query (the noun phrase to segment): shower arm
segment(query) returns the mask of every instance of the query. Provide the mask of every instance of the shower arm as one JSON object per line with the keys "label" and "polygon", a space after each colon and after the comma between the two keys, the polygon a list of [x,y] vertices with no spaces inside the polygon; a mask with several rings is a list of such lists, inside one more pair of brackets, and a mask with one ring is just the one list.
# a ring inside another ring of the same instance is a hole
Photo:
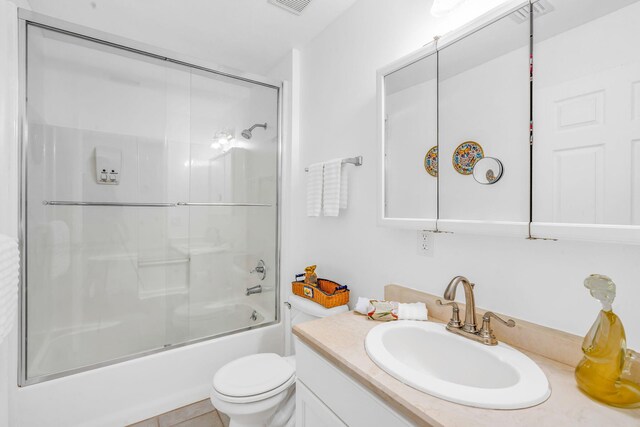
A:
{"label": "shower arm", "polygon": [[265,129],[266,131],[267,127],[267,123],[266,122],[263,124],[255,124],[248,129],[249,133],[250,132],[257,127],[260,127]]}

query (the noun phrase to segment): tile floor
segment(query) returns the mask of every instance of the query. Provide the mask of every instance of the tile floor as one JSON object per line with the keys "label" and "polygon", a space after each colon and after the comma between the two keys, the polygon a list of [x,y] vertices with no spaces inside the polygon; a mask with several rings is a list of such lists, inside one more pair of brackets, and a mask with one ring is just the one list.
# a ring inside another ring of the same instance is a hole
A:
{"label": "tile floor", "polygon": [[218,413],[212,405],[209,398],[174,410],[143,421],[133,424],[127,427],[229,427],[229,418],[224,414]]}

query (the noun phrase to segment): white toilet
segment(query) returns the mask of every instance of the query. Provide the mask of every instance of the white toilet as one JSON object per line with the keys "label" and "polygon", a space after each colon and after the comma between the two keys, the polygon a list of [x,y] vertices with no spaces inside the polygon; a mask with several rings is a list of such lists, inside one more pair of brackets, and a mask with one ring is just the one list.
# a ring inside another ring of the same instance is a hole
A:
{"label": "white toilet", "polygon": [[[215,408],[230,417],[230,427],[291,427],[295,425],[295,356],[282,357],[274,353],[262,353],[247,356],[233,361],[225,365],[217,371],[213,379],[213,386],[210,398]],[[289,353],[294,354],[291,327],[297,323],[346,312],[349,308],[345,305],[327,309],[318,304],[292,294],[288,299],[290,310],[284,317]]]}

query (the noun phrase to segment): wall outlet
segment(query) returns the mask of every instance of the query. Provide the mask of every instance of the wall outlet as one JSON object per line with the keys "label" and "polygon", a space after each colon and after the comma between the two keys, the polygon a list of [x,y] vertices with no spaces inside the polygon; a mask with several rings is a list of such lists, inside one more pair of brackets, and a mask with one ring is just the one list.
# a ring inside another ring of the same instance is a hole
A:
{"label": "wall outlet", "polygon": [[428,231],[420,230],[417,233],[417,251],[418,255],[425,256],[433,256],[434,244],[434,233]]}

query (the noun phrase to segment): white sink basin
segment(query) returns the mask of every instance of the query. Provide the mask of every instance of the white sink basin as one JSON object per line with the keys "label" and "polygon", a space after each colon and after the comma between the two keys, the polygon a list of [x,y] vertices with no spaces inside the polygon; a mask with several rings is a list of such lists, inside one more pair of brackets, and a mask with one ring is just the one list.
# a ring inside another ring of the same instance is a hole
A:
{"label": "white sink basin", "polygon": [[516,409],[530,407],[544,402],[551,394],[547,378],[535,362],[519,351],[503,343],[493,346],[484,345],[446,331],[445,325],[430,322],[410,321],[394,321],[376,326],[368,334],[365,341],[366,350],[370,358],[382,369],[397,379],[414,388],[429,394],[455,403],[482,408],[499,409]]}

